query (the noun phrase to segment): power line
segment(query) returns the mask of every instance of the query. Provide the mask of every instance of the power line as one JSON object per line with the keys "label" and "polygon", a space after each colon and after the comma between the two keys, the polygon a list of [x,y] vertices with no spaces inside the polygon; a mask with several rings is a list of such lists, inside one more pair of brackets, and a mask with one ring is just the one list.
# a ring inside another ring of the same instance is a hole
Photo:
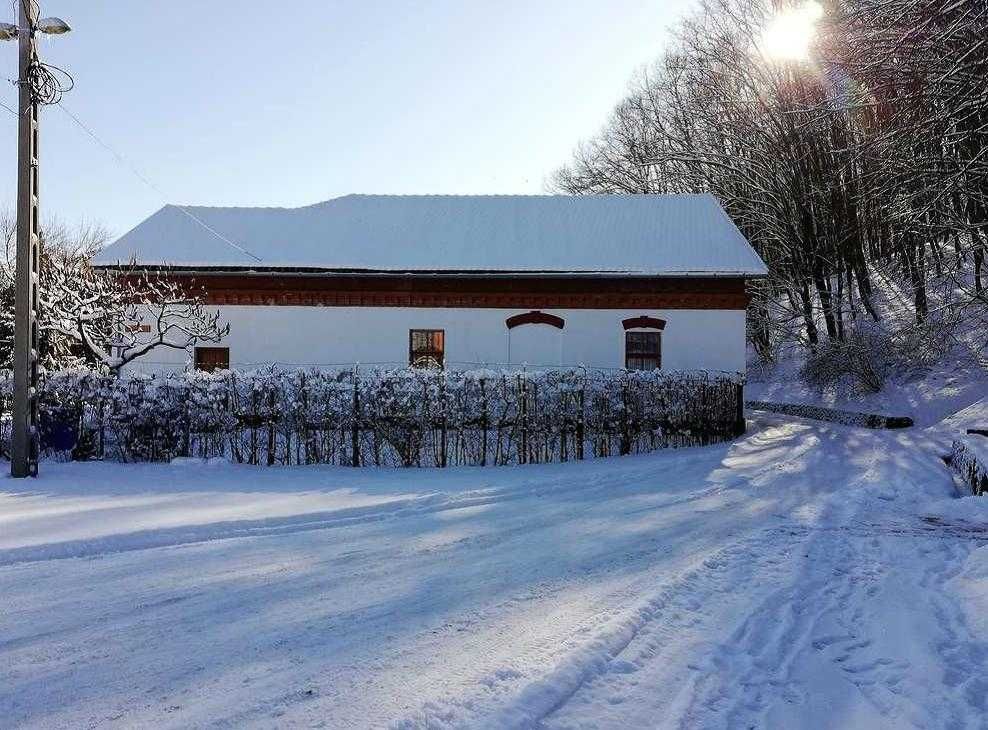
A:
{"label": "power line", "polygon": [[[81,129],[87,134],[100,146],[114,157],[117,162],[126,168],[145,185],[158,194],[161,198],[167,202],[168,196],[156,185],[143,174],[130,161],[104,141],[63,104],[59,102],[56,106],[60,109]],[[218,232],[199,217],[182,205],[174,206],[189,218],[218,239],[258,262],[263,261],[257,255]]]}

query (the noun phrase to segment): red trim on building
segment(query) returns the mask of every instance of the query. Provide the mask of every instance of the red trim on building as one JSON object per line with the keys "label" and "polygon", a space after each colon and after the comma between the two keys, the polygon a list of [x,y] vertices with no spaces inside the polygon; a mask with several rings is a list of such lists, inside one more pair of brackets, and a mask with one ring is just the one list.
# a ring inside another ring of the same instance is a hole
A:
{"label": "red trim on building", "polygon": [[546,324],[560,329],[564,328],[565,323],[563,318],[550,314],[539,311],[531,311],[526,313],[516,315],[506,318],[506,325],[508,329],[527,324]]}
{"label": "red trim on building", "polygon": [[[739,277],[650,277],[522,276],[500,275],[496,276],[362,275],[318,273],[238,272],[182,272],[164,274],[184,284],[190,292],[203,293],[207,305],[289,306],[432,307],[528,309],[533,310],[556,309],[703,309],[744,310],[749,302],[744,279]],[[135,272],[122,275],[127,278],[140,276]]]}
{"label": "red trim on building", "polygon": [[623,328],[626,330],[638,328],[646,328],[651,329],[664,330],[666,321],[662,319],[642,315],[642,316],[630,318],[622,320]]}

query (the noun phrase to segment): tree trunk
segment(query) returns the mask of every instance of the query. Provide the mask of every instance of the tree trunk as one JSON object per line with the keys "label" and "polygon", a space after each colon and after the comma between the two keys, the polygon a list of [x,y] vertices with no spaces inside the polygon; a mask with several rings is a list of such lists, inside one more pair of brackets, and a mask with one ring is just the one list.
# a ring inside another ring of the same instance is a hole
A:
{"label": "tree trunk", "polygon": [[804,324],[808,340],[811,347],[816,347],[819,342],[818,331],[814,321],[812,305],[808,284],[804,281],[800,287],[799,294],[802,306],[802,312],[804,320]]}
{"label": "tree trunk", "polygon": [[833,306],[832,295],[827,279],[823,274],[822,264],[819,264],[814,267],[814,272],[813,276],[826,326],[828,337],[832,340],[840,340],[833,311]]}

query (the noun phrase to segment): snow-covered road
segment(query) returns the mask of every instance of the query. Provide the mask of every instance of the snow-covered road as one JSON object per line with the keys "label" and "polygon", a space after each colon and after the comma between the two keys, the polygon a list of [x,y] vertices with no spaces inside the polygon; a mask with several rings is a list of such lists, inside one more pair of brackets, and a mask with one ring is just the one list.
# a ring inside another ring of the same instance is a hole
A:
{"label": "snow-covered road", "polygon": [[401,472],[318,468],[262,469],[229,466],[49,465],[39,482],[4,481],[0,490],[0,727],[93,727],[738,727],[985,728],[988,690],[988,524],[936,507],[954,491],[947,473],[918,432],[878,433],[765,418],[737,444],[557,466]]}

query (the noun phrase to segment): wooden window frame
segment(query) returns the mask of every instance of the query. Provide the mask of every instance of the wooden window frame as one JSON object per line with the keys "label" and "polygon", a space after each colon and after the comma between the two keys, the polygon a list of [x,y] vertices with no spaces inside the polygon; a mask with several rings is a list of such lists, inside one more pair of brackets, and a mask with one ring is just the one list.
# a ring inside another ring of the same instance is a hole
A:
{"label": "wooden window frame", "polygon": [[[194,348],[194,366],[196,370],[207,372],[213,372],[217,370],[228,370],[230,366],[230,351],[229,347],[200,347],[198,346]],[[220,353],[225,353],[225,357],[211,357]],[[204,363],[204,359],[209,361]]]}
{"label": "wooden window frame", "polygon": [[[431,357],[437,361],[439,369],[445,369],[445,329],[424,328],[409,329],[408,362],[410,367],[427,367],[424,365],[417,365],[416,362],[426,357]],[[441,343],[440,349],[434,349],[415,351],[414,344],[415,335],[419,333],[427,333],[431,335],[439,334]]]}
{"label": "wooden window frame", "polygon": [[[662,330],[655,328],[630,329],[625,331],[625,369],[630,370],[642,371],[661,370],[662,366]],[[630,346],[632,340],[641,335],[654,335],[656,339],[655,353],[640,348],[632,350]],[[654,367],[634,366],[630,364],[632,360],[654,363]]]}

